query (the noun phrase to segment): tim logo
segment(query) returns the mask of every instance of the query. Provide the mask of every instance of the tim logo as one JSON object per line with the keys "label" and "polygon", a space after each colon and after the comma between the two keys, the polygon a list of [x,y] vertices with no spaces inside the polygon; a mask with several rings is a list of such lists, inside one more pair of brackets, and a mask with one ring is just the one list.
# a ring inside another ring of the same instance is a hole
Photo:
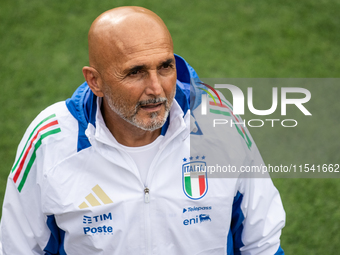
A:
{"label": "tim logo", "polygon": [[86,216],[84,214],[83,219],[83,224],[92,224],[92,217]]}
{"label": "tim logo", "polygon": [[[311,99],[311,95],[310,91],[304,88],[288,87],[281,87],[281,115],[286,115],[286,108],[288,104],[296,105],[301,112],[305,115],[313,115],[302,105],[307,102]],[[270,109],[264,110],[259,110],[254,108],[253,101],[253,88],[248,86],[247,91],[247,98],[248,108],[250,112],[256,115],[261,116],[269,115],[275,112],[277,108],[278,104],[278,88],[273,86],[272,91],[272,104]],[[215,84],[215,88],[224,88],[228,89],[232,93],[233,103],[233,115],[244,115],[244,95],[241,89],[234,85],[228,84]],[[221,100],[216,90],[207,84],[201,82],[199,83],[203,85],[212,90],[217,97],[211,94],[207,89],[199,88],[208,94],[201,94],[201,115],[207,115],[208,95],[213,99],[214,103],[211,102],[211,104],[223,107]],[[302,98],[294,98],[296,99],[287,98],[287,93],[300,93],[305,96]],[[220,103],[218,105],[214,98],[218,98]]]}
{"label": "tim logo", "polygon": [[84,215],[83,218],[83,224],[87,224],[83,227],[83,231],[85,235],[105,235],[112,234],[113,232],[113,228],[108,221],[112,221],[112,216],[111,211],[110,213],[93,216],[88,216]]}
{"label": "tim logo", "polygon": [[83,224],[91,224],[95,222],[100,222],[110,220],[112,220],[112,216],[111,212],[107,214],[98,215],[94,216],[88,216],[84,215],[83,218]]}
{"label": "tim logo", "polygon": [[201,215],[196,215],[196,217],[189,219],[185,219],[183,222],[183,224],[187,226],[188,225],[196,224],[198,223],[209,222],[207,221],[211,222],[211,219],[209,215],[207,214],[199,214]]}

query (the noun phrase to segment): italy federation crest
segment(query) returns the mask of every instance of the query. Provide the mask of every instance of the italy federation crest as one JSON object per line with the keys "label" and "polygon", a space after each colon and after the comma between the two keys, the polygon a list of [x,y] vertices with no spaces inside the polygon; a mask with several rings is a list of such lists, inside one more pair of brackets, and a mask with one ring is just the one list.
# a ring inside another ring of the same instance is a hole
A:
{"label": "italy federation crest", "polygon": [[182,176],[183,190],[186,196],[187,196],[191,199],[197,200],[202,198],[206,193],[208,188],[207,175],[206,166],[206,162],[200,161],[193,161],[182,165]]}

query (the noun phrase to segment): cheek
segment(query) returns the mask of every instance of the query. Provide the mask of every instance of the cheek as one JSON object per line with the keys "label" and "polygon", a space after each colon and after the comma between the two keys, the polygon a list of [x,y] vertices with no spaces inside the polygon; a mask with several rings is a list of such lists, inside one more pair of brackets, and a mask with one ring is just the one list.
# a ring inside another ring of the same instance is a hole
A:
{"label": "cheek", "polygon": [[170,78],[172,79],[167,79],[165,80],[163,88],[165,93],[168,98],[173,97],[174,97],[176,90],[176,81],[177,77],[175,74],[174,76]]}
{"label": "cheek", "polygon": [[114,86],[111,86],[109,91],[106,91],[110,93],[109,97],[117,104],[128,106],[134,105],[138,102],[139,98],[139,93],[136,89],[131,87],[127,84],[118,84]]}
{"label": "cheek", "polygon": [[143,91],[139,90],[135,87],[133,88],[129,88],[128,90],[124,91],[124,97],[126,101],[126,104],[131,106],[135,107],[136,104],[141,100],[143,93]]}
{"label": "cheek", "polygon": [[117,99],[119,100],[120,104],[126,107],[134,107],[138,101],[138,97],[137,99],[133,94],[134,93],[126,93],[126,91],[122,92],[124,93],[120,93],[116,95]]}

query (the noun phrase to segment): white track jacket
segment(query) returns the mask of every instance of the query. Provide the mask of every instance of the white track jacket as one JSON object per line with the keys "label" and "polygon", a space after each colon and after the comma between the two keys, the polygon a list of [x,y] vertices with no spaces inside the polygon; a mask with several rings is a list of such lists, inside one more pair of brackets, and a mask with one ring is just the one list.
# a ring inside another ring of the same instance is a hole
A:
{"label": "white track jacket", "polygon": [[216,105],[209,97],[206,116],[201,114],[201,98],[205,94],[202,84],[189,81],[193,78],[198,78],[194,70],[180,57],[176,55],[176,63],[178,75],[176,95],[168,120],[162,129],[163,140],[149,170],[145,186],[141,180],[137,166],[128,154],[118,144],[107,128],[99,112],[98,100],[84,82],[69,100],[55,104],[42,111],[28,128],[19,146],[14,164],[9,176],[3,207],[0,232],[3,254],[10,255],[66,255],[128,255],[133,254],[176,255],[263,254],[268,255],[283,254],[280,244],[280,234],[285,222],[285,215],[279,194],[269,178],[242,178],[242,174],[237,176],[215,175],[210,172],[220,172],[228,166],[238,168],[264,163],[246,127],[221,125],[213,128],[212,119],[238,120],[232,113],[231,107],[221,94],[222,104]]}

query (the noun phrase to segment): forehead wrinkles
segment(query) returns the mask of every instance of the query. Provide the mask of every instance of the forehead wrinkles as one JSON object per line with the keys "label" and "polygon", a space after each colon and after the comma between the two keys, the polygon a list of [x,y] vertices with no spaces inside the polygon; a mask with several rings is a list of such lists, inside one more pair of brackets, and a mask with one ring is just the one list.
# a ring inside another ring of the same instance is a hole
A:
{"label": "forehead wrinkles", "polygon": [[[173,51],[171,45],[163,40],[159,40],[156,42],[145,42],[142,44],[127,45],[123,45],[121,52],[121,58],[120,65],[141,64],[146,64],[146,62],[150,62],[151,60],[155,60],[159,62],[153,64],[160,64],[160,63],[173,55]],[[155,55],[159,55],[156,59],[150,58]]]}
{"label": "forehead wrinkles", "polygon": [[[151,17],[136,13],[138,14],[130,15],[113,20],[106,18],[97,22],[99,24],[92,31],[91,41],[93,42],[90,48],[90,33],[89,36],[89,49],[93,47],[92,54],[93,64],[97,63],[97,65],[105,66],[114,60],[121,61],[130,54],[136,53],[151,49],[160,49],[173,51],[172,40],[169,32],[163,22],[156,21],[153,16]],[[90,65],[92,64],[90,58]]]}
{"label": "forehead wrinkles", "polygon": [[124,55],[136,53],[147,50],[166,49],[172,50],[172,41],[170,36],[167,30],[166,31],[161,27],[153,22],[146,21],[137,23],[133,20],[125,22],[121,25],[121,29],[117,30],[117,31],[112,38],[112,43],[114,43],[117,53]]}

